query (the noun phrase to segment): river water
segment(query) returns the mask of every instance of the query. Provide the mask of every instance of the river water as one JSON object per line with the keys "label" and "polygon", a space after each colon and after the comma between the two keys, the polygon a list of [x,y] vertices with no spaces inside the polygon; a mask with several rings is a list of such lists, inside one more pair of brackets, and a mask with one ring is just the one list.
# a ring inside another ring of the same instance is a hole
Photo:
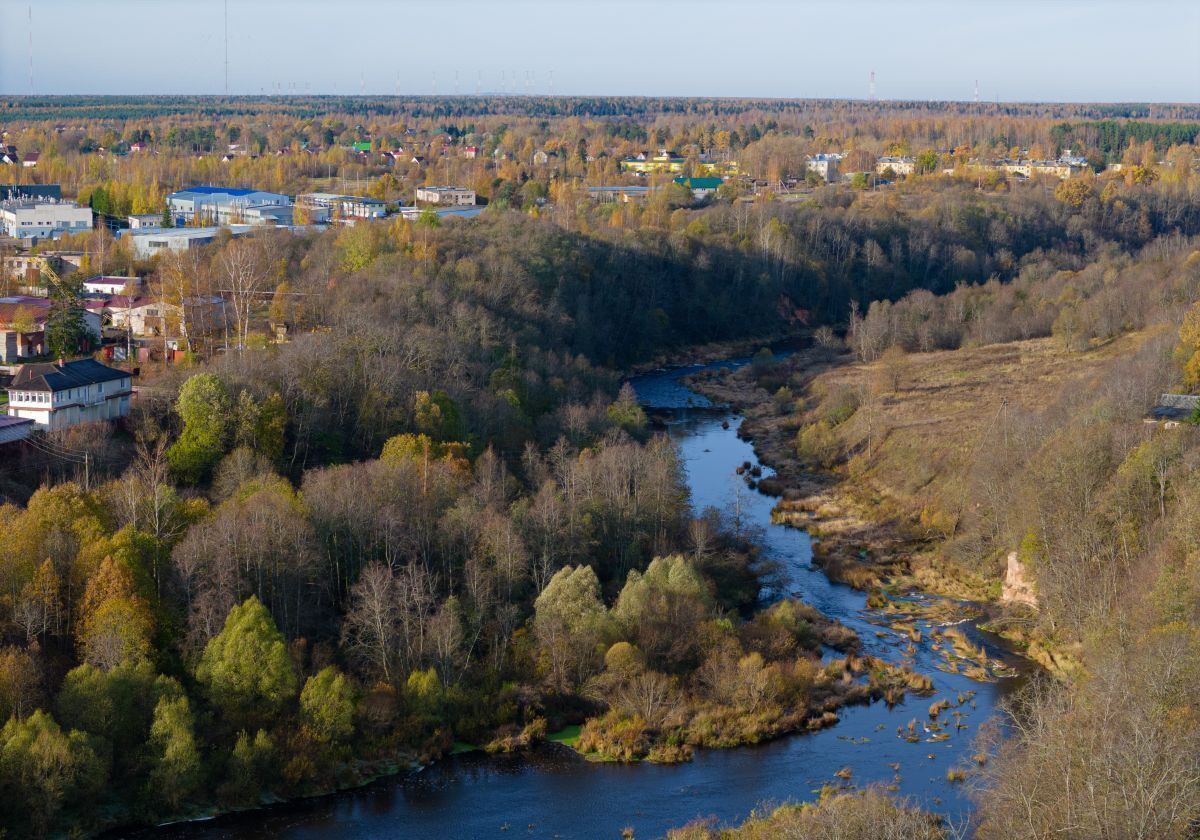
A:
{"label": "river water", "polygon": [[[890,622],[866,609],[864,594],[831,582],[811,564],[810,541],[803,531],[770,523],[774,500],[745,488],[735,471],[744,462],[758,463],[750,444],[736,437],[740,418],[687,388],[679,379],[704,367],[667,369],[632,380],[642,404],[663,416],[682,456],[695,510],[739,504],[741,517],[761,529],[763,549],[782,566],[783,589],[857,631],[866,653],[905,664],[934,679],[935,695],[910,698],[890,710],[883,702],[841,709],[838,725],[815,733],[794,735],[760,746],[697,752],[692,762],[674,766],[588,763],[567,747],[548,745],[522,756],[494,757],[471,753],[450,757],[418,772],[381,781],[361,789],[220,818],[139,832],[139,838],[280,838],[619,838],[624,828],[633,828],[636,838],[653,838],[697,818],[731,824],[775,803],[811,799],[823,784],[839,782],[834,773],[849,766],[853,784],[896,784],[896,793],[960,823],[970,818],[970,803],[962,786],[946,781],[947,770],[969,762],[978,725],[994,714],[998,701],[1017,686],[1018,678],[982,683],[936,669],[943,659],[931,646],[927,623],[914,653],[904,653],[909,640],[886,627]],[[962,706],[964,729],[948,726],[949,741],[911,743],[897,736],[897,729],[916,717],[919,734],[931,702],[975,690],[974,703]],[[1025,663],[998,646],[998,640],[966,623],[960,627],[994,657],[1022,671]],[[731,360],[718,365],[733,368],[748,360]]]}

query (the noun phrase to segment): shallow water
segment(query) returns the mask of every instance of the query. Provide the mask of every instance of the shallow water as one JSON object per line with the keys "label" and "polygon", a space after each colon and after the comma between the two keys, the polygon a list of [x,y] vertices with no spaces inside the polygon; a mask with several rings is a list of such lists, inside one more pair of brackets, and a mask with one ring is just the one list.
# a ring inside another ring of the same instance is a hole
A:
{"label": "shallow water", "polygon": [[[970,804],[962,787],[946,781],[946,771],[969,760],[978,725],[994,713],[997,702],[1020,682],[1018,678],[983,684],[935,668],[944,660],[930,646],[927,623],[919,622],[924,634],[912,658],[903,658],[908,639],[886,628],[889,622],[865,608],[865,595],[830,581],[811,564],[811,545],[805,532],[770,523],[774,500],[746,488],[734,470],[745,461],[757,464],[751,445],[735,435],[740,419],[680,384],[680,378],[703,368],[697,366],[657,372],[632,380],[640,399],[648,408],[665,411],[670,435],[680,448],[695,509],[740,507],[741,517],[760,530],[765,552],[781,565],[782,588],[859,633],[865,653],[908,665],[932,678],[936,694],[911,698],[891,709],[882,703],[844,708],[835,727],[754,747],[698,751],[692,763],[672,766],[588,763],[566,748],[550,744],[524,756],[492,757],[476,753],[451,757],[419,772],[382,781],[359,790],[211,820],[141,832],[137,837],[285,837],[608,838],[619,837],[623,828],[632,827],[638,838],[657,837],[694,819],[711,818],[723,824],[739,822],[756,809],[789,800],[811,799],[821,785],[840,781],[833,774],[849,766],[854,784],[892,783],[899,763],[897,792],[960,823],[969,817]],[[919,729],[931,702],[975,690],[974,707],[962,707],[964,730],[948,727],[948,741],[908,743],[897,736],[897,729],[916,717]],[[1025,662],[992,645],[995,640],[966,623],[961,627],[993,656],[1025,671]],[[746,359],[718,363],[726,368],[746,363]]]}

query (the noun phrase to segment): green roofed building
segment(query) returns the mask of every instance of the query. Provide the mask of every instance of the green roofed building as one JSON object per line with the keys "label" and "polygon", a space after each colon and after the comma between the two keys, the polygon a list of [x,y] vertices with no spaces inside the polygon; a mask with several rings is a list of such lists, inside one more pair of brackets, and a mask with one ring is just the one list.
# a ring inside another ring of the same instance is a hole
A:
{"label": "green roofed building", "polygon": [[673,179],[678,183],[690,189],[696,200],[702,200],[707,198],[717,191],[724,182],[721,177],[681,177]]}

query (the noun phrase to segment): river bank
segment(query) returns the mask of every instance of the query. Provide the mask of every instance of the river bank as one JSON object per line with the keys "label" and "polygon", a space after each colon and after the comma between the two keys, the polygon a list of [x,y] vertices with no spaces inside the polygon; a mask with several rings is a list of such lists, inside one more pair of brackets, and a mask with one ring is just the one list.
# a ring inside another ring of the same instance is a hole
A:
{"label": "river bank", "polygon": [[[738,824],[767,803],[810,800],[827,787],[879,785],[949,819],[965,820],[973,807],[963,787],[954,781],[973,762],[975,732],[1020,681],[993,675],[983,682],[967,676],[965,664],[946,669],[948,648],[932,599],[909,597],[884,610],[868,603],[864,593],[831,581],[813,562],[812,545],[806,532],[772,520],[776,498],[748,490],[739,469],[769,480],[773,474],[737,432],[744,418],[735,411],[717,407],[678,380],[702,368],[694,366],[637,377],[633,383],[644,406],[664,412],[664,425],[678,449],[696,515],[710,508],[729,511],[734,504],[745,527],[754,531],[764,554],[779,564],[778,597],[796,598],[853,631],[862,646],[855,656],[865,664],[872,658],[929,677],[929,693],[841,707],[836,725],[733,749],[699,749],[686,764],[592,762],[565,745],[545,744],[511,754],[474,752],[449,756],[419,769],[348,792],[205,821],[120,836],[225,838],[417,835],[434,832],[457,837],[504,837],[514,825],[537,837],[613,837],[630,828],[636,837],[656,837],[698,818],[712,817],[720,825]],[[1019,665],[993,637],[968,624],[958,625],[964,639],[996,659]],[[747,358],[712,367],[743,367]]]}
{"label": "river bank", "polygon": [[[945,504],[945,497],[963,493],[956,473],[963,450],[980,445],[963,434],[961,440],[943,430],[947,416],[974,432],[970,422],[961,422],[962,407],[942,393],[942,385],[911,372],[918,362],[858,364],[848,352],[810,346],[788,356],[780,365],[784,373],[756,370],[754,366],[707,370],[689,378],[689,384],[712,401],[734,406],[744,417],[738,433],[752,445],[757,457],[775,471],[774,477],[757,483],[757,489],[778,497],[772,520],[804,530],[812,536],[814,561],[833,579],[881,596],[913,590],[975,605],[956,616],[940,615],[941,620],[979,619],[982,625],[1060,679],[1080,672],[1078,645],[1059,645],[1030,629],[1031,603],[1037,605],[1028,582],[1022,582],[1023,598],[1011,599],[1008,591],[1014,563],[1010,558],[1007,571],[998,562],[974,569],[948,558],[945,548],[963,512]],[[834,425],[812,418],[839,398],[853,403],[848,415],[871,411],[870,430],[855,429],[843,440],[826,444],[843,448],[837,463],[818,464],[803,455],[797,441],[807,428]],[[896,394],[904,387],[929,393],[909,415],[894,420],[888,416],[900,402]],[[968,366],[997,355],[1007,362],[1009,348],[989,348],[975,352]],[[1047,353],[1046,342],[1025,342],[1021,362]],[[915,487],[890,478],[912,464],[920,477]],[[763,387],[763,382],[788,390],[788,401]],[[1030,378],[1048,378],[1046,370],[1035,370]]]}

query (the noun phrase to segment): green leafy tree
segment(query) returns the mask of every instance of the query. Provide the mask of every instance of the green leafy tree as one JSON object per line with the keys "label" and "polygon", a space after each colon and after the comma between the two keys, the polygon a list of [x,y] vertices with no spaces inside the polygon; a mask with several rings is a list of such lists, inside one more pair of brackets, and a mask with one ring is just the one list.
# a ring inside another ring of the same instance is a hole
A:
{"label": "green leafy tree", "polygon": [[212,374],[203,373],[191,376],[181,387],[175,408],[184,425],[180,438],[168,449],[167,458],[172,470],[180,481],[195,484],[206,478],[224,452],[230,433],[231,399],[224,383]]}
{"label": "green leafy tree", "polygon": [[263,791],[263,786],[271,771],[274,757],[274,744],[266,732],[259,729],[252,739],[244,729],[239,733],[227,764],[225,782],[221,785],[220,794],[223,799],[233,804],[246,804],[258,801]]}
{"label": "green leafy tree", "polygon": [[205,688],[209,700],[222,711],[228,721],[235,724],[274,718],[296,694],[298,680],[283,637],[265,606],[256,597],[252,596],[243,603],[232,608],[221,631],[207,643],[196,672],[196,678]]}
{"label": "green leafy tree", "polygon": [[353,686],[337,668],[329,666],[307,679],[300,696],[301,716],[310,732],[320,741],[331,744],[344,741],[353,733],[354,725],[355,694]]}
{"label": "green leafy tree", "polygon": [[47,347],[51,354],[58,358],[66,358],[79,352],[84,343],[92,337],[85,320],[85,310],[82,303],[83,289],[82,280],[72,277],[49,283],[49,292],[50,304],[45,327]]}
{"label": "green leafy tree", "polygon": [[150,772],[149,794],[171,811],[177,809],[181,803],[198,789],[202,770],[200,756],[194,732],[194,720],[188,699],[184,694],[177,697],[161,697],[154,710],[149,741],[152,768]]}
{"label": "green leafy tree", "polygon": [[598,669],[601,658],[600,646],[607,628],[607,614],[600,596],[599,580],[590,565],[562,568],[553,576],[535,603],[534,629],[547,663],[549,682],[560,691],[572,690]]}
{"label": "green leafy tree", "polygon": [[95,792],[104,785],[104,773],[84,734],[77,731],[65,733],[49,714],[40,709],[23,719],[11,718],[0,732],[0,823],[15,836],[46,833],[64,806]]}

